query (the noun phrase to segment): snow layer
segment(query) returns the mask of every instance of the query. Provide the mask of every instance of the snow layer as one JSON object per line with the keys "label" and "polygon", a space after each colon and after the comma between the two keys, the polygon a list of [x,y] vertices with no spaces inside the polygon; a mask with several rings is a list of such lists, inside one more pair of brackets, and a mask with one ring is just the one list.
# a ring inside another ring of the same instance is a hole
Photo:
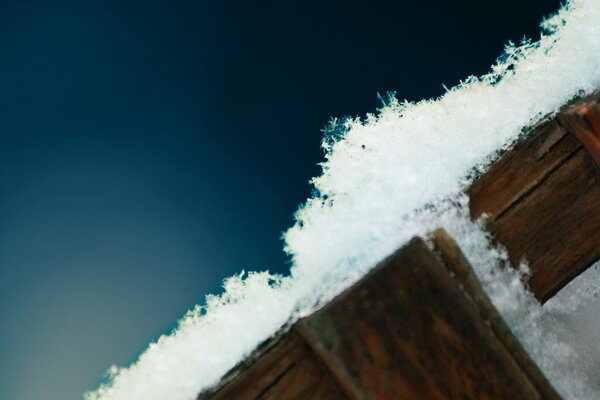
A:
{"label": "snow layer", "polygon": [[[87,400],[149,400],[156,399],[191,400],[203,389],[213,384],[245,355],[285,325],[310,312],[358,279],[380,260],[415,235],[422,235],[439,226],[445,227],[457,240],[471,261],[495,304],[530,353],[566,399],[600,398],[600,385],[596,377],[600,360],[598,341],[598,318],[585,319],[595,313],[596,297],[590,298],[588,279],[598,283],[600,274],[594,269],[582,276],[543,308],[521,284],[521,273],[506,267],[506,258],[502,251],[492,248],[478,223],[471,223],[466,212],[466,200],[460,193],[475,171],[488,164],[500,150],[516,139],[522,131],[576,96],[600,88],[600,0],[572,0],[544,24],[540,41],[515,47],[511,44],[489,74],[480,78],[470,77],[438,99],[409,103],[392,99],[375,115],[368,115],[365,120],[332,121],[323,143],[326,153],[322,176],[313,179],[316,194],[296,214],[297,223],[285,234],[286,250],[292,257],[293,263],[290,276],[272,276],[265,272],[238,275],[224,280],[225,293],[221,296],[208,296],[205,305],[194,308],[181,319],[176,330],[150,345],[136,363],[126,368],[111,367],[105,385],[85,395]],[[576,316],[566,310],[578,310]]]}

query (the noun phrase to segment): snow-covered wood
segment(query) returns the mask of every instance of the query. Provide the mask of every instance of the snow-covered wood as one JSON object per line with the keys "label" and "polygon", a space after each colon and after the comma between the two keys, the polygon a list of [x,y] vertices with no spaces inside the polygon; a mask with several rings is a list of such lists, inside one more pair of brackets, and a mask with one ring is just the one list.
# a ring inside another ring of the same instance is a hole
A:
{"label": "snow-covered wood", "polygon": [[[588,142],[599,140],[590,132],[585,132],[583,124],[577,121],[571,105],[567,110],[559,115],[559,119],[567,128],[578,131],[576,136],[571,134],[556,119],[546,121],[535,128],[531,135],[511,149],[468,189],[471,213],[475,219],[485,215],[487,226],[497,242],[506,248],[514,265],[526,260],[531,272],[529,281],[531,289],[539,300],[545,301],[580,273],[600,258],[600,215],[597,210],[600,200],[600,172],[593,158],[599,156],[582,146],[579,140],[584,135],[589,135]],[[594,125],[600,138],[600,114],[595,106],[588,108],[591,118],[590,127]],[[595,98],[585,100],[584,104],[597,104]]]}
{"label": "snow-covered wood", "polygon": [[416,238],[380,264],[362,279],[315,313],[301,320],[262,347],[245,363],[233,371],[213,391],[201,393],[198,399],[357,399],[509,399],[560,399],[558,395],[512,336],[493,307],[458,247],[444,232],[439,231],[432,235],[438,254],[431,250],[423,240]]}

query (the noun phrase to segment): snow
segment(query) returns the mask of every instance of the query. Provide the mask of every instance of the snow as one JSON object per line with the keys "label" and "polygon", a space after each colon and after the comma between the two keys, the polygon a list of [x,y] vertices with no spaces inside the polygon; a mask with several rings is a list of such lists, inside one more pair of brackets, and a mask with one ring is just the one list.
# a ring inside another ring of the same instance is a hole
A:
{"label": "snow", "polygon": [[125,368],[111,367],[105,385],[85,395],[87,400],[192,399],[204,388],[210,386],[254,348],[284,326],[309,313],[365,274],[371,267],[415,235],[423,235],[440,226],[449,231],[469,258],[496,306],[537,363],[567,400],[600,398],[600,385],[597,378],[600,356],[596,295],[600,277],[597,266],[584,274],[542,307],[521,283],[521,272],[506,267],[506,254],[492,247],[479,222],[468,220],[467,200],[461,193],[475,170],[480,170],[521,134],[523,129],[550,114],[577,95],[587,93],[600,87],[600,0],[573,0],[543,24],[543,32],[539,42],[507,47],[505,54],[488,75],[478,78],[470,77],[438,99],[409,103],[390,99],[380,111],[361,120],[332,121],[323,143],[326,152],[322,176],[312,179],[317,195],[307,200],[296,214],[297,223],[285,233],[286,250],[294,260],[290,276],[272,276],[265,272],[234,276],[225,280],[223,296],[208,296],[205,305],[195,307],[181,319],[176,330],[150,345],[135,364]]}

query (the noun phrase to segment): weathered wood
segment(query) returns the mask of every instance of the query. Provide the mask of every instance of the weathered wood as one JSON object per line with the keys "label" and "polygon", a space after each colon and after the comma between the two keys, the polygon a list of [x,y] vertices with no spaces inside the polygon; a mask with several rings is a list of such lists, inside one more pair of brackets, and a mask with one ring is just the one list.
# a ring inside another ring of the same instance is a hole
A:
{"label": "weathered wood", "polygon": [[483,288],[473,269],[455,241],[442,229],[437,229],[430,235],[434,246],[447,268],[466,294],[475,304],[481,318],[488,323],[496,336],[508,351],[519,366],[527,375],[542,397],[547,400],[560,399],[559,395],[527,353],[508,327]]}
{"label": "weathered wood", "polygon": [[539,399],[541,395],[491,330],[479,316],[473,303],[468,300],[440,261],[420,239],[415,239],[364,277],[357,285],[349,289],[323,308],[297,324],[298,329],[338,382],[342,382],[345,390],[354,399]]}
{"label": "weathered wood", "polygon": [[320,310],[300,321],[256,352],[253,357],[224,379],[218,388],[203,393],[198,399],[346,399],[350,400],[375,399],[431,400],[442,399],[538,399],[558,400],[558,396],[532,363],[522,354],[512,354],[522,350],[489,301],[481,289],[458,247],[444,233],[437,232],[433,236],[441,257],[432,252],[421,239],[415,239],[375,268],[355,285],[342,293]]}
{"label": "weathered wood", "polygon": [[591,98],[582,100],[569,107],[558,116],[560,123],[568,130],[576,136],[594,159],[597,165],[600,166],[600,97],[596,96],[592,96]]}
{"label": "weathered wood", "polygon": [[[416,239],[381,263],[359,282],[319,310],[269,341],[223,379],[218,386],[199,395],[198,399],[349,399],[538,399],[557,400],[561,398],[514,336],[488,297],[459,247],[443,230],[436,230],[430,237],[437,254],[430,251],[421,239]],[[468,189],[471,214],[475,219],[483,216],[496,241],[506,247],[513,264],[526,260],[531,270],[529,283],[534,294],[543,301],[600,258],[600,218],[595,209],[600,202],[600,133],[600,103],[597,95],[565,108],[556,119],[542,121],[527,138],[512,147]]]}
{"label": "weathered wood", "polygon": [[291,400],[303,400],[307,399],[324,400],[348,399],[341,393],[336,384],[312,353],[302,338],[295,331],[289,331],[271,340],[263,347],[259,349],[244,363],[236,368],[223,378],[219,385],[200,394],[198,400],[210,399],[215,400],[278,400],[282,399]]}
{"label": "weathered wood", "polygon": [[577,140],[573,137],[555,121],[545,121],[535,128],[528,139],[518,143],[491,166],[489,170],[472,184],[468,190],[471,212],[473,216],[478,217],[485,213],[491,221],[501,217],[505,211],[516,204],[543,183],[545,179],[557,169],[581,147]]}
{"label": "weathered wood", "polygon": [[600,258],[600,216],[597,211],[600,200],[599,172],[590,153],[583,148],[576,138],[559,125],[556,120],[544,122],[533,131],[530,137],[514,146],[467,190],[470,200],[471,215],[475,218],[485,215],[487,226],[497,242],[507,248],[511,261],[515,264],[525,260],[528,264],[531,272],[529,282],[531,289],[538,299],[545,301],[576,276]]}

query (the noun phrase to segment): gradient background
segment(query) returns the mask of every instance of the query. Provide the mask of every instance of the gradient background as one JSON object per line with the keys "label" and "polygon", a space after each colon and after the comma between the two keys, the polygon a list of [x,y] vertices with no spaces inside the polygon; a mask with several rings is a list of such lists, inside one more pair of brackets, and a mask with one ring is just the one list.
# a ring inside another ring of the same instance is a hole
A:
{"label": "gradient background", "polygon": [[479,1],[252,1],[231,3],[223,1],[97,1],[0,1],[0,399],[78,399],[83,391],[93,388],[111,363],[124,365],[133,361],[149,342],[173,328],[176,320],[208,293],[219,291],[222,278],[244,269],[265,269],[284,273],[289,266],[282,251],[281,233],[293,223],[292,213],[310,194],[309,178],[319,174],[321,129],[332,116],[363,115],[378,108],[377,92],[397,91],[399,98],[414,100],[443,94],[442,83],[451,86],[470,75],[485,73],[508,40],[519,41],[524,35],[537,39],[541,17],[559,9],[559,1],[509,1],[488,3]]}

